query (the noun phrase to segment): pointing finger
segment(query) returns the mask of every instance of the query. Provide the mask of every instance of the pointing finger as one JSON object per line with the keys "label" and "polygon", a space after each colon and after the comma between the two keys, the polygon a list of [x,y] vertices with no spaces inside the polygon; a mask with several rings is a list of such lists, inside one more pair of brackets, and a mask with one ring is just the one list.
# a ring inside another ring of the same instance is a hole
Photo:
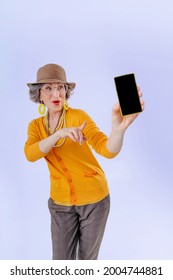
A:
{"label": "pointing finger", "polygon": [[87,123],[86,120],[82,125],[77,128],[81,131],[86,127]]}

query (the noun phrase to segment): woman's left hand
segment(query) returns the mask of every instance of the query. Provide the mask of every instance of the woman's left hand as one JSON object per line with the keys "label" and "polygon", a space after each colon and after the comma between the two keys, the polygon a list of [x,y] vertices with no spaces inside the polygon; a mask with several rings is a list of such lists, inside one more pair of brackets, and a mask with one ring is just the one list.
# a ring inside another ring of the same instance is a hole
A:
{"label": "woman's left hand", "polygon": [[[114,105],[112,109],[112,128],[115,129],[121,130],[125,132],[125,131],[132,122],[137,118],[140,113],[133,114],[125,116],[122,116],[121,113],[120,107],[119,103],[118,103]],[[140,97],[140,101],[142,109],[142,112],[144,109],[144,102],[145,101],[141,100],[142,94],[139,87],[137,87],[139,96]]]}

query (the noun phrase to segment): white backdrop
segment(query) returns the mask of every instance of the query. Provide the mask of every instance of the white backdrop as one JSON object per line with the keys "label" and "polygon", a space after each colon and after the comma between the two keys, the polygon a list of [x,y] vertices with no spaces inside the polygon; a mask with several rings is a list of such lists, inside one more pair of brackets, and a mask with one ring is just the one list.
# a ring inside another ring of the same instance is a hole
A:
{"label": "white backdrop", "polygon": [[70,106],[86,110],[105,133],[109,135],[111,124],[110,120],[112,106],[117,100],[113,76],[134,72],[138,83],[143,93],[146,106],[145,110],[126,132],[123,149],[116,159],[109,160],[96,155],[107,176],[111,194],[111,210],[99,257],[101,259],[173,259],[173,203],[172,146],[173,140],[172,123],[173,37],[172,1],[166,0],[106,0],[89,0],[85,1],[75,0],[24,1],[20,0],[9,1],[2,0],[0,4],[0,18],[1,38],[0,42],[1,118],[0,124],[1,128],[0,199],[0,259],[51,259],[50,219],[47,204],[49,196],[49,176],[46,164],[43,159],[31,164],[26,161],[23,151],[29,121],[38,116],[37,105],[29,101],[26,83],[35,81],[37,69],[41,66],[48,63],[56,63],[62,65],[66,70],[68,80],[78,83],[76,89],[70,101]]}

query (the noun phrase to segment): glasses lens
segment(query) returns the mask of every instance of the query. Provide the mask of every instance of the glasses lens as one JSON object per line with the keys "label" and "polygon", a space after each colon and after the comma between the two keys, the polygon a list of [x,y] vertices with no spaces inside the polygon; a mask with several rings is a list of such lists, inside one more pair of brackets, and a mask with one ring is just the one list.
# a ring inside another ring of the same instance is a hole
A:
{"label": "glasses lens", "polygon": [[65,85],[63,84],[59,84],[57,88],[58,92],[59,90],[60,92],[65,90]]}
{"label": "glasses lens", "polygon": [[45,93],[49,95],[50,94],[53,92],[53,87],[50,85],[44,85],[42,88],[42,89]]}

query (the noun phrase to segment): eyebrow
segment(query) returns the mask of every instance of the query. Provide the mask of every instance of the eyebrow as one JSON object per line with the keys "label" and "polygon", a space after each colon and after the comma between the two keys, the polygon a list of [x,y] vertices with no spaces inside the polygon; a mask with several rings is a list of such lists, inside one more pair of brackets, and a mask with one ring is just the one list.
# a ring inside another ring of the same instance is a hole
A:
{"label": "eyebrow", "polygon": [[[45,85],[53,85],[54,83],[45,83]],[[65,84],[63,83],[55,83],[57,84]]]}

